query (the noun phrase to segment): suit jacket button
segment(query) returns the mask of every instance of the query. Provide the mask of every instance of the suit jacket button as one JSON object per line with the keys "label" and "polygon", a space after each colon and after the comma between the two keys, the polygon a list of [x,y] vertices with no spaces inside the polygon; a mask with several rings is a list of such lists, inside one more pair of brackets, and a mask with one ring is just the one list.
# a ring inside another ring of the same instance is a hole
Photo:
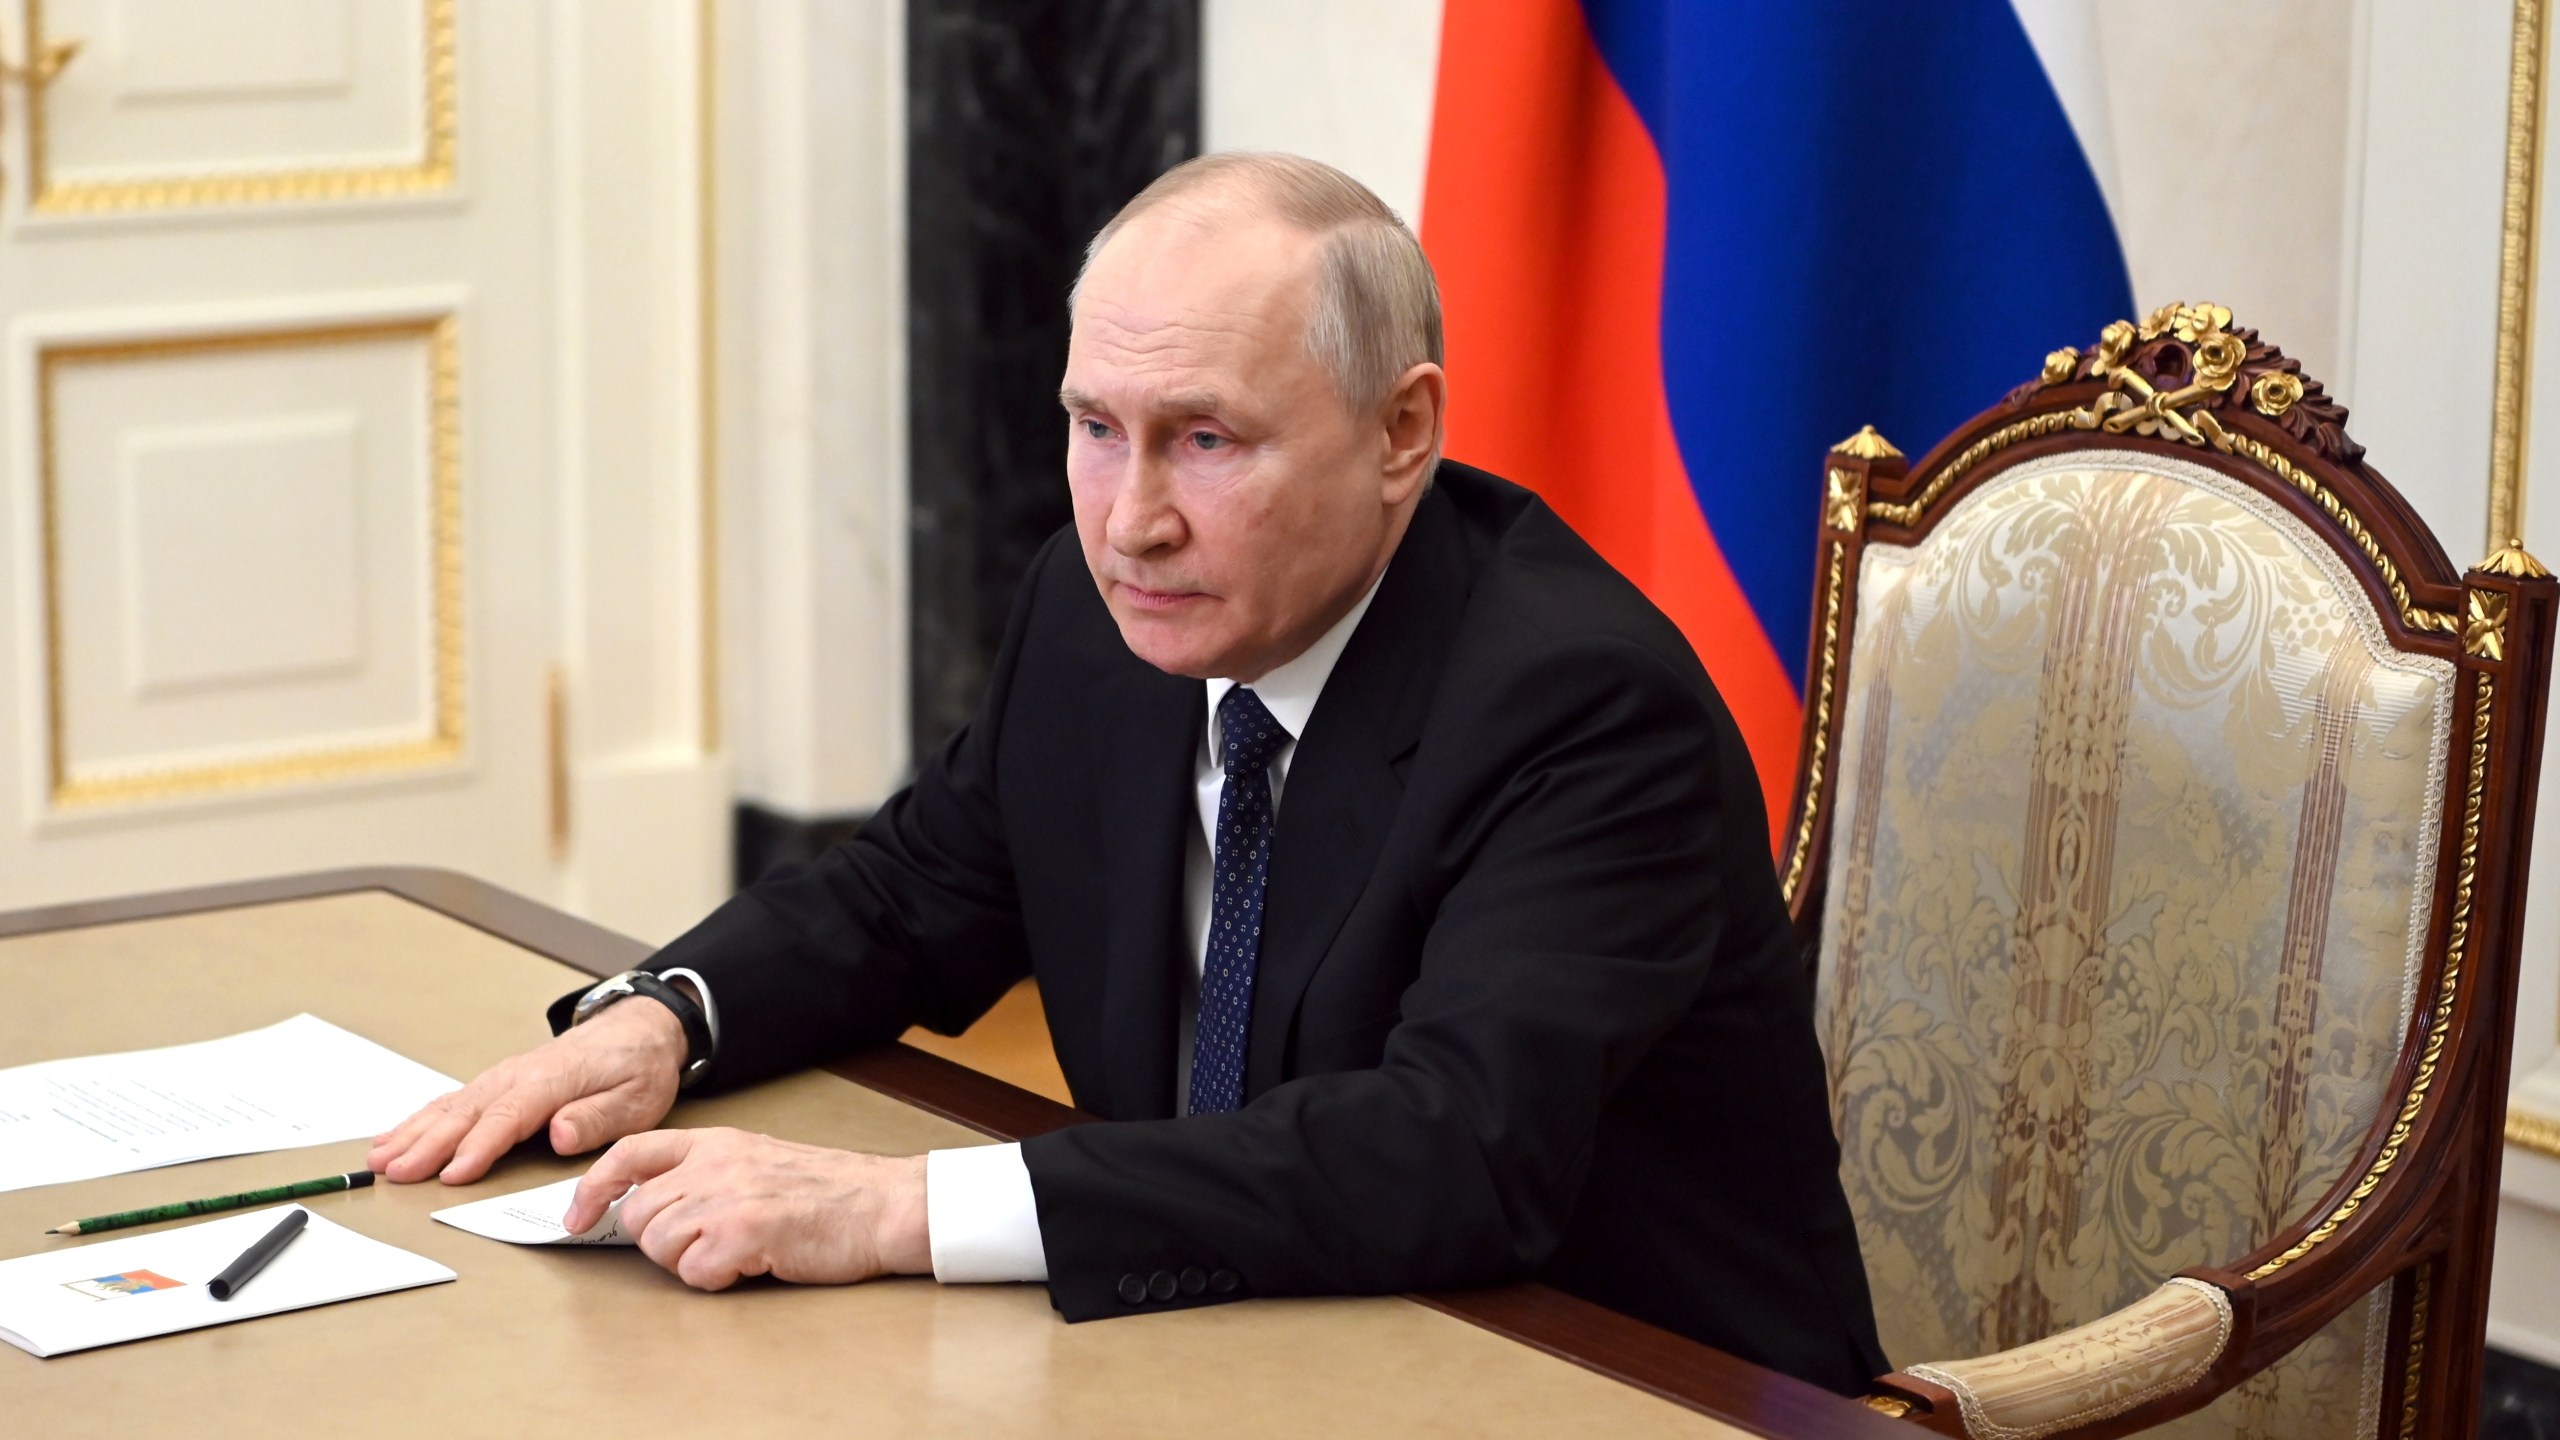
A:
{"label": "suit jacket button", "polygon": [[1158,1301],[1170,1300],[1176,1294],[1178,1283],[1175,1274],[1169,1270],[1160,1270],[1153,1273],[1146,1283],[1145,1293]]}
{"label": "suit jacket button", "polygon": [[1237,1273],[1229,1269],[1222,1268],[1213,1272],[1208,1278],[1209,1288],[1221,1296],[1234,1294],[1240,1287],[1241,1279]]}
{"label": "suit jacket button", "polygon": [[1117,1294],[1124,1303],[1132,1305],[1143,1303],[1149,1294],[1147,1280],[1134,1272],[1121,1276],[1117,1285]]}
{"label": "suit jacket button", "polygon": [[1208,1287],[1208,1275],[1200,1268],[1195,1266],[1186,1268],[1180,1272],[1178,1279],[1181,1293],[1187,1297],[1199,1297]]}

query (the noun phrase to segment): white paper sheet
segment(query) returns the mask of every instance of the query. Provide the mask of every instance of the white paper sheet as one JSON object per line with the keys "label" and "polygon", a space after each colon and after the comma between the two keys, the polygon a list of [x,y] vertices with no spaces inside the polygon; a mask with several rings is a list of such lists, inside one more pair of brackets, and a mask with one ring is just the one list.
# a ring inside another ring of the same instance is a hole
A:
{"label": "white paper sheet", "polygon": [[311,1015],[301,1014],[269,1027],[213,1040],[161,1049],[69,1058],[0,1070],[0,1191],[73,1181],[209,1158],[306,1146],[373,1135],[388,1129],[459,1082]]}
{"label": "white paper sheet", "polygon": [[621,1198],[610,1203],[603,1217],[585,1231],[572,1235],[562,1223],[579,1181],[575,1178],[540,1187],[475,1201],[431,1213],[433,1219],[477,1235],[518,1245],[635,1245],[637,1239],[624,1231],[620,1224]]}
{"label": "white paper sheet", "polygon": [[51,1250],[0,1262],[0,1339],[39,1358],[456,1279],[455,1271],[312,1215],[300,1235],[227,1301],[214,1301],[205,1285],[296,1206],[278,1206],[153,1233]]}

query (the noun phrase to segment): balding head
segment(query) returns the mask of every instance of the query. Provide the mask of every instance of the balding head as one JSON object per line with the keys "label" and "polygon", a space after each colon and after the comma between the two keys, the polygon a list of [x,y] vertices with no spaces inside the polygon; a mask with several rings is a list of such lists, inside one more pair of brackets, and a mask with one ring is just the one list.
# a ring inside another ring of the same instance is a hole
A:
{"label": "balding head", "polygon": [[1417,363],[1444,364],[1441,307],[1435,279],[1418,241],[1392,209],[1352,176],[1320,161],[1282,153],[1224,152],[1195,158],[1170,169],[1125,205],[1093,238],[1070,298],[1071,307],[1094,260],[1126,227],[1150,215],[1214,228],[1274,220],[1317,239],[1316,273],[1307,326],[1308,349],[1333,377],[1346,402],[1360,411],[1380,403],[1392,385]]}
{"label": "balding head", "polygon": [[1132,653],[1171,673],[1249,681],[1294,658],[1349,610],[1385,570],[1428,484],[1445,412],[1436,300],[1419,249],[1392,213],[1339,171],[1287,156],[1218,156],[1178,168],[1132,202],[1097,239],[1077,286],[1061,400],[1071,424],[1067,467],[1080,541],[1089,567]]}

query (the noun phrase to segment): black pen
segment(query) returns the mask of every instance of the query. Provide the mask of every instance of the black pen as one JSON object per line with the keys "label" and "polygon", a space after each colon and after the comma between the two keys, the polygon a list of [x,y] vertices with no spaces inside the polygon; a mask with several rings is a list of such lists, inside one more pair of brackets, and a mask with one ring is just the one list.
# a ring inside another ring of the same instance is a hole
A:
{"label": "black pen", "polygon": [[270,1263],[305,1227],[310,1212],[297,1206],[287,1216],[232,1262],[209,1283],[207,1288],[215,1301],[226,1301]]}

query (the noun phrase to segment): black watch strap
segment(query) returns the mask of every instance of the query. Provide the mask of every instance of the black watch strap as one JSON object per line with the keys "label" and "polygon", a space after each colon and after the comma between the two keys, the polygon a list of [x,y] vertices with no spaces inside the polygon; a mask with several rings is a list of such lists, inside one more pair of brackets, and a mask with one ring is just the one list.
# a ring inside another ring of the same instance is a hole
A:
{"label": "black watch strap", "polygon": [[[706,1011],[670,982],[649,971],[633,970],[613,977],[598,987],[615,986],[630,995],[645,997],[664,1005],[678,1018],[686,1039],[687,1053],[680,1071],[680,1085],[689,1087],[709,1064],[715,1049]],[[588,1014],[602,1013],[599,1006]]]}

